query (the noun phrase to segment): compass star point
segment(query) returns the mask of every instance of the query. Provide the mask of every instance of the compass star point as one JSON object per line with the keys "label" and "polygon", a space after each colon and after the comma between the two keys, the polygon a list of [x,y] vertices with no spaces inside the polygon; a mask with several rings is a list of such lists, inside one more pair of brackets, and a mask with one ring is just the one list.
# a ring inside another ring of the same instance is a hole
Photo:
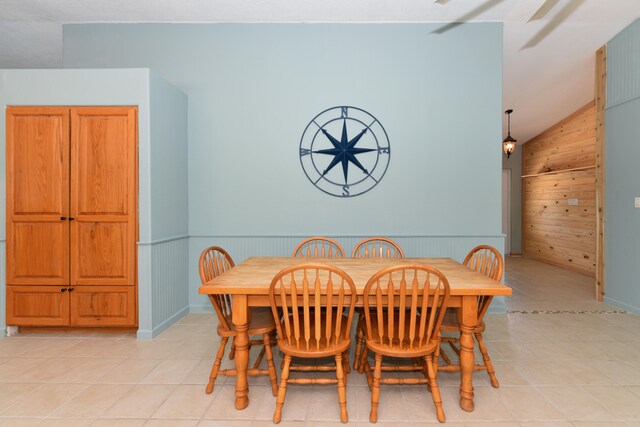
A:
{"label": "compass star point", "polygon": [[347,120],[345,117],[342,126],[340,140],[331,135],[326,129],[322,128],[321,131],[329,140],[334,148],[316,150],[312,153],[331,155],[333,158],[328,166],[321,175],[324,176],[338,164],[342,164],[345,185],[348,185],[348,175],[349,163],[353,164],[367,175],[369,175],[368,171],[357,158],[356,155],[376,151],[376,149],[362,148],[355,148],[356,145],[368,130],[367,126],[352,139],[348,139]]}

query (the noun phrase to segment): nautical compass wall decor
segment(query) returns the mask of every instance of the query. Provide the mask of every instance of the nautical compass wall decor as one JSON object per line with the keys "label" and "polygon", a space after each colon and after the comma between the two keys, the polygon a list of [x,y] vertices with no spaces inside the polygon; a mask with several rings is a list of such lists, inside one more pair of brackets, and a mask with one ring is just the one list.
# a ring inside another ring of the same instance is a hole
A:
{"label": "nautical compass wall decor", "polygon": [[301,165],[308,179],[319,189],[328,194],[339,197],[353,197],[367,192],[380,182],[386,171],[390,160],[390,143],[384,127],[374,116],[362,109],[350,106],[337,106],[323,111],[314,117],[305,128],[300,141],[299,154]]}

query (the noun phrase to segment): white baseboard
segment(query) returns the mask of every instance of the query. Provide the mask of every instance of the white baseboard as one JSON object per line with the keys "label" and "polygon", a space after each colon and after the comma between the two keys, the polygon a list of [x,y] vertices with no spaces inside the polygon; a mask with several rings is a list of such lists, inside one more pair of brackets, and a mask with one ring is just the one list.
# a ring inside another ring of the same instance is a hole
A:
{"label": "white baseboard", "polygon": [[144,340],[149,340],[154,338],[190,312],[189,307],[186,307],[181,310],[151,330],[138,330],[136,335],[137,339]]}

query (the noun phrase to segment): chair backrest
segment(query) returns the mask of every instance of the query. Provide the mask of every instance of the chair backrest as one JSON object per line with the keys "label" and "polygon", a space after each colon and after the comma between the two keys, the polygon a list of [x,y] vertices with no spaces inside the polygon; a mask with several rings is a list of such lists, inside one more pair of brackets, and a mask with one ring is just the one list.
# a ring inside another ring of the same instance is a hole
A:
{"label": "chair backrest", "polygon": [[298,244],[294,251],[292,256],[296,257],[315,258],[344,258],[344,251],[340,244],[333,240],[325,237],[315,236],[304,240]]}
{"label": "chair backrest", "polygon": [[[438,270],[423,264],[406,264],[389,267],[381,270],[372,276],[365,287],[363,295],[365,323],[367,332],[367,339],[385,347],[392,352],[396,351],[400,355],[403,350],[417,350],[426,346],[437,337],[448,302],[450,290],[447,278]],[[374,331],[372,327],[374,321],[379,327]]]}
{"label": "chair backrest", "polygon": [[[230,255],[223,249],[217,246],[210,246],[202,251],[199,261],[199,272],[201,280],[203,284],[209,281],[230,269],[235,265]],[[209,297],[220,322],[225,330],[231,330],[231,299],[230,295],[224,294],[211,295],[210,293]]]}
{"label": "chair backrest", "polygon": [[[502,278],[504,269],[504,263],[501,253],[495,248],[488,245],[479,245],[471,250],[466,257],[463,264],[472,269],[496,281],[500,282]],[[479,296],[478,301],[478,323],[482,320],[494,296]]]}
{"label": "chair backrest", "polygon": [[374,237],[363,240],[357,244],[352,253],[351,258],[403,258],[405,257],[404,253],[398,244],[390,239],[379,237]]}
{"label": "chair backrest", "polygon": [[472,269],[477,271],[490,278],[497,281],[501,281],[504,268],[504,262],[502,256],[495,247],[487,245],[479,245],[471,250],[466,257],[463,264]]}
{"label": "chair backrest", "polygon": [[[269,290],[269,298],[274,318],[282,320],[276,323],[278,336],[287,340],[289,346],[309,351],[317,350],[324,345],[328,346],[349,339],[352,319],[357,298],[355,286],[352,279],[342,270],[332,266],[313,263],[307,263],[283,269],[273,278]],[[348,309],[345,317],[344,309]]]}

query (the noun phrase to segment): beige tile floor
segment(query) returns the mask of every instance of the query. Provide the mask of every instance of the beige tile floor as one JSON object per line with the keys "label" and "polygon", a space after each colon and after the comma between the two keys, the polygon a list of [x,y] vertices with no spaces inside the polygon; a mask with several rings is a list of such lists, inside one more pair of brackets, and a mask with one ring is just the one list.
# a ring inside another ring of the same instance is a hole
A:
{"label": "beige tile floor", "polygon": [[[504,427],[573,426],[577,427],[640,426],[640,318],[594,300],[593,279],[523,258],[507,259],[506,282],[513,287],[514,296],[507,299],[508,315],[488,315],[485,338],[501,385],[497,390],[490,386],[485,373],[474,375],[476,410],[472,413],[463,412],[457,405],[459,374],[441,373],[439,377],[448,426],[491,426]],[[275,401],[265,378],[251,379],[250,406],[241,412],[234,409],[234,378],[220,377],[211,396],[203,392],[217,343],[213,314],[190,314],[152,341],[138,341],[126,334],[33,333],[0,339],[0,426],[90,426],[159,427],[270,426]],[[438,425],[431,398],[424,386],[382,386],[378,425]],[[301,386],[291,385],[285,405],[282,425],[339,425],[337,395],[333,386]],[[348,408],[351,425],[368,425],[370,393],[363,375],[351,373],[348,386]]]}

